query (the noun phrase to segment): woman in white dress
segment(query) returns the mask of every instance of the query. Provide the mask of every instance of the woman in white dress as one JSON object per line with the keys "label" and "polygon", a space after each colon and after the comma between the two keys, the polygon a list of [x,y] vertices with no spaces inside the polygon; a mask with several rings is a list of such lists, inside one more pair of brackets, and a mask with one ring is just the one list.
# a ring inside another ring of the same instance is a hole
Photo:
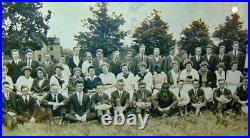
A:
{"label": "woman in white dress", "polygon": [[6,66],[2,66],[2,85],[3,83],[4,82],[8,82],[10,86],[11,89],[15,88],[14,87],[14,85],[11,77],[7,75],[8,73],[8,68]]}
{"label": "woman in white dress", "polygon": [[104,86],[104,93],[105,93],[111,97],[111,93],[116,90],[115,83],[116,85],[116,81],[115,76],[113,73],[109,72],[109,65],[106,63],[102,63],[101,67],[102,71],[102,72],[99,76]]}
{"label": "woman in white dress", "polygon": [[234,94],[236,89],[240,84],[240,81],[243,76],[241,72],[237,70],[238,66],[238,64],[235,60],[231,65],[231,70],[228,70],[226,74],[226,77],[227,87],[230,91],[231,89],[232,94]]}
{"label": "woman in white dress", "polygon": [[15,84],[15,88],[17,92],[17,94],[21,94],[21,86],[23,85],[27,85],[30,91],[33,84],[34,80],[31,76],[31,74],[32,68],[28,66],[24,66],[21,70],[24,75],[23,76],[19,76]]}
{"label": "woman in white dress", "polygon": [[68,79],[69,78],[71,77],[71,72],[68,65],[66,64],[65,63],[65,57],[63,56],[61,56],[59,62],[60,65],[63,69],[62,73],[65,77],[66,75]]}
{"label": "woman in white dress", "polygon": [[215,71],[216,77],[216,83],[217,89],[219,87],[218,82],[218,80],[222,79],[225,80],[225,71],[224,70],[225,66],[223,62],[219,63],[217,66],[217,70]]}

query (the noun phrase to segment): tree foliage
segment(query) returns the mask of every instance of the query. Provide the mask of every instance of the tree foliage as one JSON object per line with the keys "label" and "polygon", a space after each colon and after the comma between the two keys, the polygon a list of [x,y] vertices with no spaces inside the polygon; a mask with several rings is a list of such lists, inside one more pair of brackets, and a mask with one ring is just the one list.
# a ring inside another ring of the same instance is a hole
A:
{"label": "tree foliage", "polygon": [[217,38],[221,40],[221,42],[219,43],[220,47],[222,45],[226,47],[226,52],[232,50],[232,46],[235,41],[239,42],[241,48],[247,44],[248,40],[248,34],[246,29],[243,29],[243,23],[245,22],[240,21],[240,17],[236,12],[235,14],[231,14],[231,19],[228,15],[226,18],[226,20],[224,24],[220,24],[219,26],[214,29],[216,29],[213,35],[214,38]]}
{"label": "tree foliage", "polygon": [[48,14],[45,16],[43,16],[40,10],[43,6],[43,4],[38,2],[3,2],[2,5],[2,50],[8,54],[10,53],[10,52],[13,48],[21,50],[25,50],[25,49],[29,48],[33,50],[37,50],[41,49],[43,45],[47,43],[47,32],[49,28],[48,23],[48,22],[51,17],[51,11],[48,11]]}
{"label": "tree foliage", "polygon": [[108,8],[109,4],[105,2],[100,2],[102,3],[97,3],[95,9],[94,7],[90,7],[90,11],[92,12],[93,16],[92,18],[88,18],[82,21],[83,23],[83,28],[88,31],[82,32],[81,32],[77,35],[74,36],[79,46],[81,46],[84,51],[89,51],[93,53],[98,49],[100,48],[104,50],[104,54],[107,55],[116,50],[119,50],[123,44],[123,42],[122,41],[127,34],[127,32],[121,30],[120,28],[125,22],[124,17],[123,19],[122,14],[117,15],[113,12],[110,16],[108,13]]}
{"label": "tree foliage", "polygon": [[209,34],[209,30],[208,26],[205,22],[204,20],[200,19],[196,20],[195,20],[188,26],[190,27],[186,27],[181,33],[180,42],[179,40],[179,45],[189,53],[194,54],[195,48],[197,47],[201,47],[204,49],[207,45],[212,44],[213,44],[212,40],[210,38]]}
{"label": "tree foliage", "polygon": [[135,29],[134,33],[132,36],[134,40],[133,40],[135,43],[136,44],[132,46],[137,50],[138,50],[140,45],[145,45],[146,49],[146,54],[152,54],[153,49],[157,47],[157,49],[158,47],[163,55],[167,55],[169,51],[169,47],[174,46],[176,42],[173,38],[173,36],[170,32],[169,34],[169,28],[168,23],[162,20],[160,13],[160,11],[154,10],[153,11],[151,14],[151,16],[146,17],[139,27]]}

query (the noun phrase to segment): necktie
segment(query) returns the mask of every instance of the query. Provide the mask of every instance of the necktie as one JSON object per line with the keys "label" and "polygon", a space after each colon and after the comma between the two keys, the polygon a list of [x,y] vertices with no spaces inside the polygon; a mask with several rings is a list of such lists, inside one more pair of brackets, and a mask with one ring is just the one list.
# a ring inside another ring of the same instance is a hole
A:
{"label": "necktie", "polygon": [[198,61],[197,59],[198,63],[200,61],[200,57],[198,55]]}
{"label": "necktie", "polygon": [[78,99],[81,106],[82,104],[82,96],[79,92],[78,97],[79,95]]}
{"label": "necktie", "polygon": [[25,98],[25,103],[28,103],[28,97]]}
{"label": "necktie", "polygon": [[54,97],[53,101],[56,102],[56,95],[54,95]]}
{"label": "necktie", "polygon": [[179,97],[181,97],[181,91],[179,91],[178,96]]}
{"label": "necktie", "polygon": [[142,54],[142,61],[144,61],[144,56]]}
{"label": "necktie", "polygon": [[234,56],[236,59],[237,55],[237,51],[235,50]]}

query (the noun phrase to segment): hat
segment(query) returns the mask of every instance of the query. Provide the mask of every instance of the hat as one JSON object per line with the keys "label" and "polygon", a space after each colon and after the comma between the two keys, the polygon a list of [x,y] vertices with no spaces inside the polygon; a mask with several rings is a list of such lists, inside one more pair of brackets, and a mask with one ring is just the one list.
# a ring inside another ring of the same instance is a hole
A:
{"label": "hat", "polygon": [[32,68],[28,66],[24,66],[21,70],[23,73],[27,70],[33,71],[32,70]]}
{"label": "hat", "polygon": [[207,61],[203,61],[200,65],[200,67],[204,66],[208,66],[208,65]]}
{"label": "hat", "polygon": [[185,66],[188,64],[194,65],[192,64],[194,63],[190,60],[187,60],[187,63],[186,61]]}
{"label": "hat", "polygon": [[79,67],[73,69],[73,73],[77,72],[75,71],[80,71],[81,73],[81,68],[77,68]]}
{"label": "hat", "polygon": [[44,68],[42,67],[37,67],[36,70],[37,73],[39,70],[43,72],[44,74],[46,72]]}
{"label": "hat", "polygon": [[64,68],[59,64],[57,64],[54,69],[56,70],[58,68],[62,70],[64,70]]}

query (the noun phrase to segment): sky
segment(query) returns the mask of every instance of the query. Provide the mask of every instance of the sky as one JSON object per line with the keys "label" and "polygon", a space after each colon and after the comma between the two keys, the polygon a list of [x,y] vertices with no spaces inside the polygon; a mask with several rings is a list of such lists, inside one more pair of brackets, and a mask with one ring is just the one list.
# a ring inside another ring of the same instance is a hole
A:
{"label": "sky", "polygon": [[[190,25],[192,21],[197,19],[201,19],[205,20],[209,27],[210,36],[212,33],[219,24],[224,24],[226,16],[230,16],[232,12],[232,7],[238,7],[238,13],[241,17],[241,21],[244,21],[244,28],[248,30],[248,4],[241,2],[218,3],[220,2],[212,3],[204,3],[199,2],[193,3],[190,2],[186,3],[180,3],[154,2],[138,2],[140,3],[131,2],[123,3],[119,2],[109,3],[109,13],[115,12],[118,14],[122,14],[126,22],[121,28],[122,30],[129,31],[129,35],[125,38],[124,43],[130,45],[132,41],[131,36],[136,27],[138,27],[143,20],[147,16],[151,13],[153,9],[160,10],[161,12],[162,19],[168,23],[169,27],[169,32],[173,33],[174,39],[179,40],[181,31]],[[93,16],[89,9],[90,5],[94,7],[96,3],[78,2],[73,2],[71,3],[67,2],[62,3],[48,2],[43,4],[41,11],[45,16],[48,10],[52,10],[52,15],[49,24],[50,28],[48,32],[48,36],[52,37],[56,36],[56,37],[60,38],[61,45],[63,48],[67,48],[72,49],[76,44],[73,36],[85,31],[80,21]]]}

